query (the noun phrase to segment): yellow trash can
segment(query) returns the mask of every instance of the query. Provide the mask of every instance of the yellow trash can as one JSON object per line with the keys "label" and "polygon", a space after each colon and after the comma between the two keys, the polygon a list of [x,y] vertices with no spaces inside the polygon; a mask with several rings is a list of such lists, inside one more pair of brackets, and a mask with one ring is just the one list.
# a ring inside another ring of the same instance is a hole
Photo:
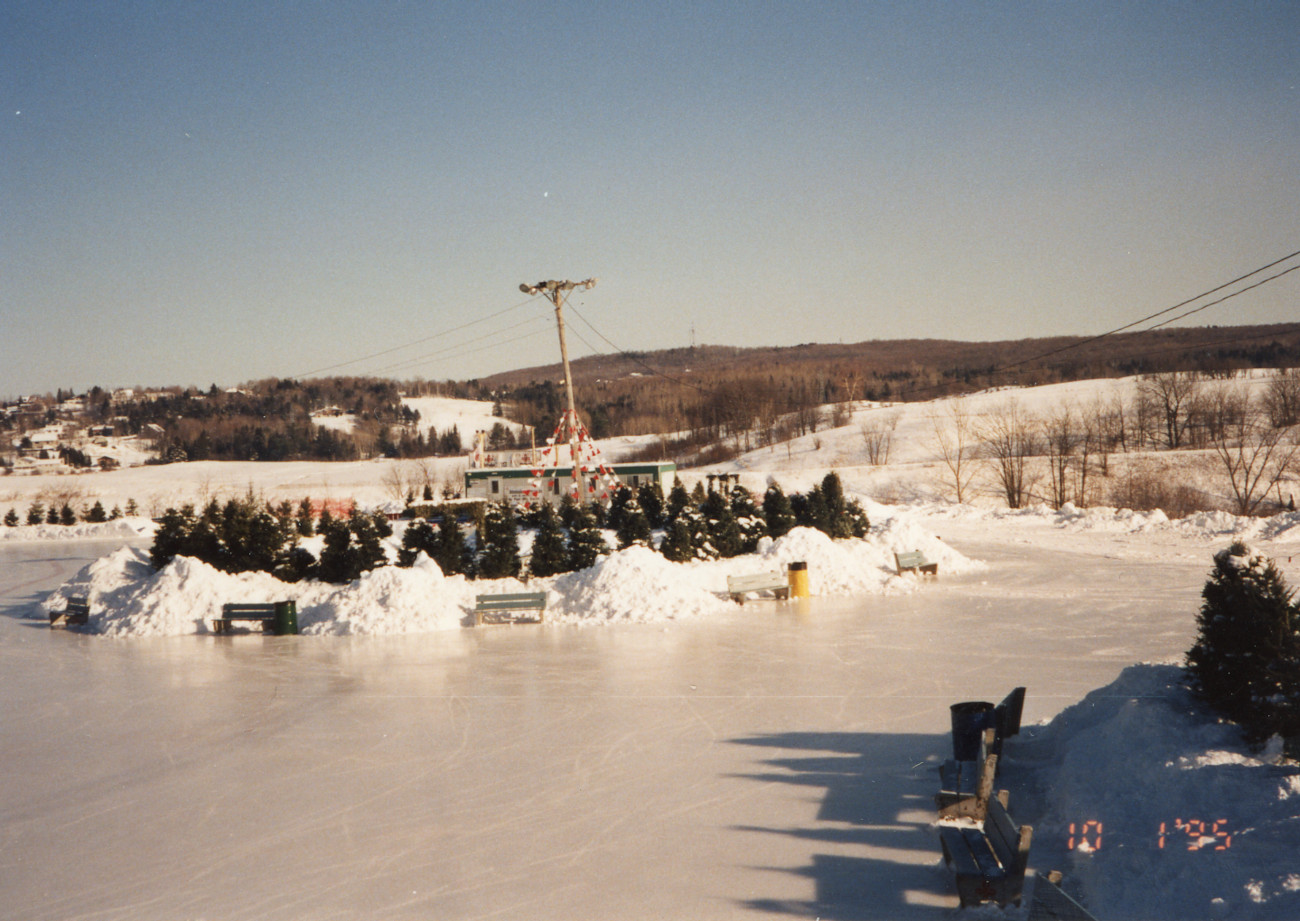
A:
{"label": "yellow trash can", "polygon": [[790,598],[806,598],[810,597],[807,566],[807,562],[790,562],[787,571]]}

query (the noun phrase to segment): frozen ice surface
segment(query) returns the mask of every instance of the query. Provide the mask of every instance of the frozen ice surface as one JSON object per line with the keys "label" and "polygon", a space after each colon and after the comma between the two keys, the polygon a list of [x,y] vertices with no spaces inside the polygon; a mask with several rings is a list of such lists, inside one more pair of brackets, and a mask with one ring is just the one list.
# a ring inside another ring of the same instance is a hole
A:
{"label": "frozen ice surface", "polygon": [[[928,527],[985,568],[941,577],[909,594],[813,598],[809,604],[752,603],[678,621],[443,630],[407,636],[185,636],[113,638],[49,629],[37,602],[111,544],[18,543],[0,548],[0,760],[0,889],[6,918],[564,918],[929,918],[955,915],[956,898],[932,828],[936,766],[950,751],[948,706],[963,699],[1000,700],[1015,684],[1027,685],[1026,726],[1047,721],[1118,679],[1136,662],[1175,662],[1189,645],[1212,546],[1199,536],[1064,531],[1050,520],[964,520],[935,513]],[[1070,816],[1037,786],[1051,771],[1071,769],[1055,724],[1008,744],[1005,779],[1017,821],[1038,822],[1030,866],[1063,869],[1098,887],[1107,882],[1100,859],[1120,860],[1103,846],[1091,871],[1059,841]],[[1238,862],[1244,843],[1205,854],[1186,900],[1235,917],[1294,918],[1297,892],[1284,875]],[[1280,773],[1268,790],[1279,811],[1268,832],[1278,854],[1295,854],[1296,783]],[[1124,897],[1105,917],[1162,917],[1158,895],[1122,873]],[[1145,773],[1111,752],[1109,794],[1143,797]],[[1200,774],[1193,748],[1163,757],[1184,776]],[[1104,746],[1123,745],[1126,735],[1084,721]],[[1092,794],[1075,782],[1080,818]],[[1227,791],[1216,804],[1232,811],[1237,794]]]}

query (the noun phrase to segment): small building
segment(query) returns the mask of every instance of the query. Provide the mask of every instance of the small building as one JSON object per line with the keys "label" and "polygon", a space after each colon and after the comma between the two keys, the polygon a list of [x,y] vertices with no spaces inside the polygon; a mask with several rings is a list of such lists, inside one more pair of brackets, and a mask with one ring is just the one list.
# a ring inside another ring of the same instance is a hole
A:
{"label": "small building", "polygon": [[[465,498],[526,504],[544,501],[557,506],[566,494],[577,495],[572,467],[512,465],[473,467],[465,472]],[[671,462],[605,464],[603,469],[621,484],[636,490],[642,485],[658,483],[666,495],[676,483],[676,464]],[[586,478],[586,495],[606,503],[612,498],[609,476],[593,472]],[[507,452],[503,457],[513,460],[510,454],[527,452]]]}

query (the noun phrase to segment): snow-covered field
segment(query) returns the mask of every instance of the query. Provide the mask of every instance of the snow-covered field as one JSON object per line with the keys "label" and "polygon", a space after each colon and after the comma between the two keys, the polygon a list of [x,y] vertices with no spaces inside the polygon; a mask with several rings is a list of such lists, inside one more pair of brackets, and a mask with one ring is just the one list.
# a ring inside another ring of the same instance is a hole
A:
{"label": "snow-covered field", "polygon": [[[945,502],[943,476],[929,442],[939,404],[864,410],[851,425],[742,456],[729,467],[758,490],[774,475],[788,491],[805,489],[832,468],[867,504],[874,532],[863,542],[833,543],[808,530],[766,544],[758,556],[676,566],[645,550],[619,552],[587,572],[553,578],[542,627],[463,629],[475,593],[520,588],[444,577],[432,564],[378,570],[350,586],[288,586],[180,560],[156,575],[140,559],[144,522],[121,522],[111,532],[0,528],[0,889],[10,917],[754,917],[775,914],[829,918],[949,917],[958,911],[940,860],[931,799],[947,751],[948,704],[965,699],[998,699],[1018,683],[1029,687],[1023,735],[1008,743],[1000,782],[1011,790],[1011,815],[1035,827],[1030,866],[1064,879],[1100,918],[1300,918],[1300,772],[1206,717],[1177,682],[1213,552],[1240,537],[1277,560],[1291,583],[1300,584],[1300,514],[1243,520],[1219,511],[1171,521],[1159,511],[1004,509],[983,489],[971,504]],[[330,497],[383,502],[386,464],[200,464],[131,469],[87,477],[102,499],[172,502],[253,490],[291,499],[328,486]],[[206,624],[223,601],[296,598],[305,638],[208,637]],[[807,603],[751,602],[742,609],[722,598],[726,575],[808,561],[815,596]],[[104,637],[44,629],[41,600],[90,590]],[[870,412],[900,413],[887,468],[864,465],[860,423]],[[1029,406],[1090,398],[1125,382],[1088,382],[1017,393]],[[892,550],[921,548],[941,563],[939,580],[892,574]],[[49,485],[0,479],[0,510]],[[1006,394],[967,396],[967,406],[995,406]]]}

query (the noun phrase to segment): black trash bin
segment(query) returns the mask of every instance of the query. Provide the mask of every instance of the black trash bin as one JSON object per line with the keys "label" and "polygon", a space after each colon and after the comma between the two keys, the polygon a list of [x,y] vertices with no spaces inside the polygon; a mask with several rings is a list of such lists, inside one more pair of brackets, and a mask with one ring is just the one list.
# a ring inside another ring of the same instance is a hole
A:
{"label": "black trash bin", "polygon": [[959,761],[976,761],[979,756],[981,734],[993,724],[995,705],[984,701],[969,701],[951,705],[952,738],[953,742],[954,758]]}

